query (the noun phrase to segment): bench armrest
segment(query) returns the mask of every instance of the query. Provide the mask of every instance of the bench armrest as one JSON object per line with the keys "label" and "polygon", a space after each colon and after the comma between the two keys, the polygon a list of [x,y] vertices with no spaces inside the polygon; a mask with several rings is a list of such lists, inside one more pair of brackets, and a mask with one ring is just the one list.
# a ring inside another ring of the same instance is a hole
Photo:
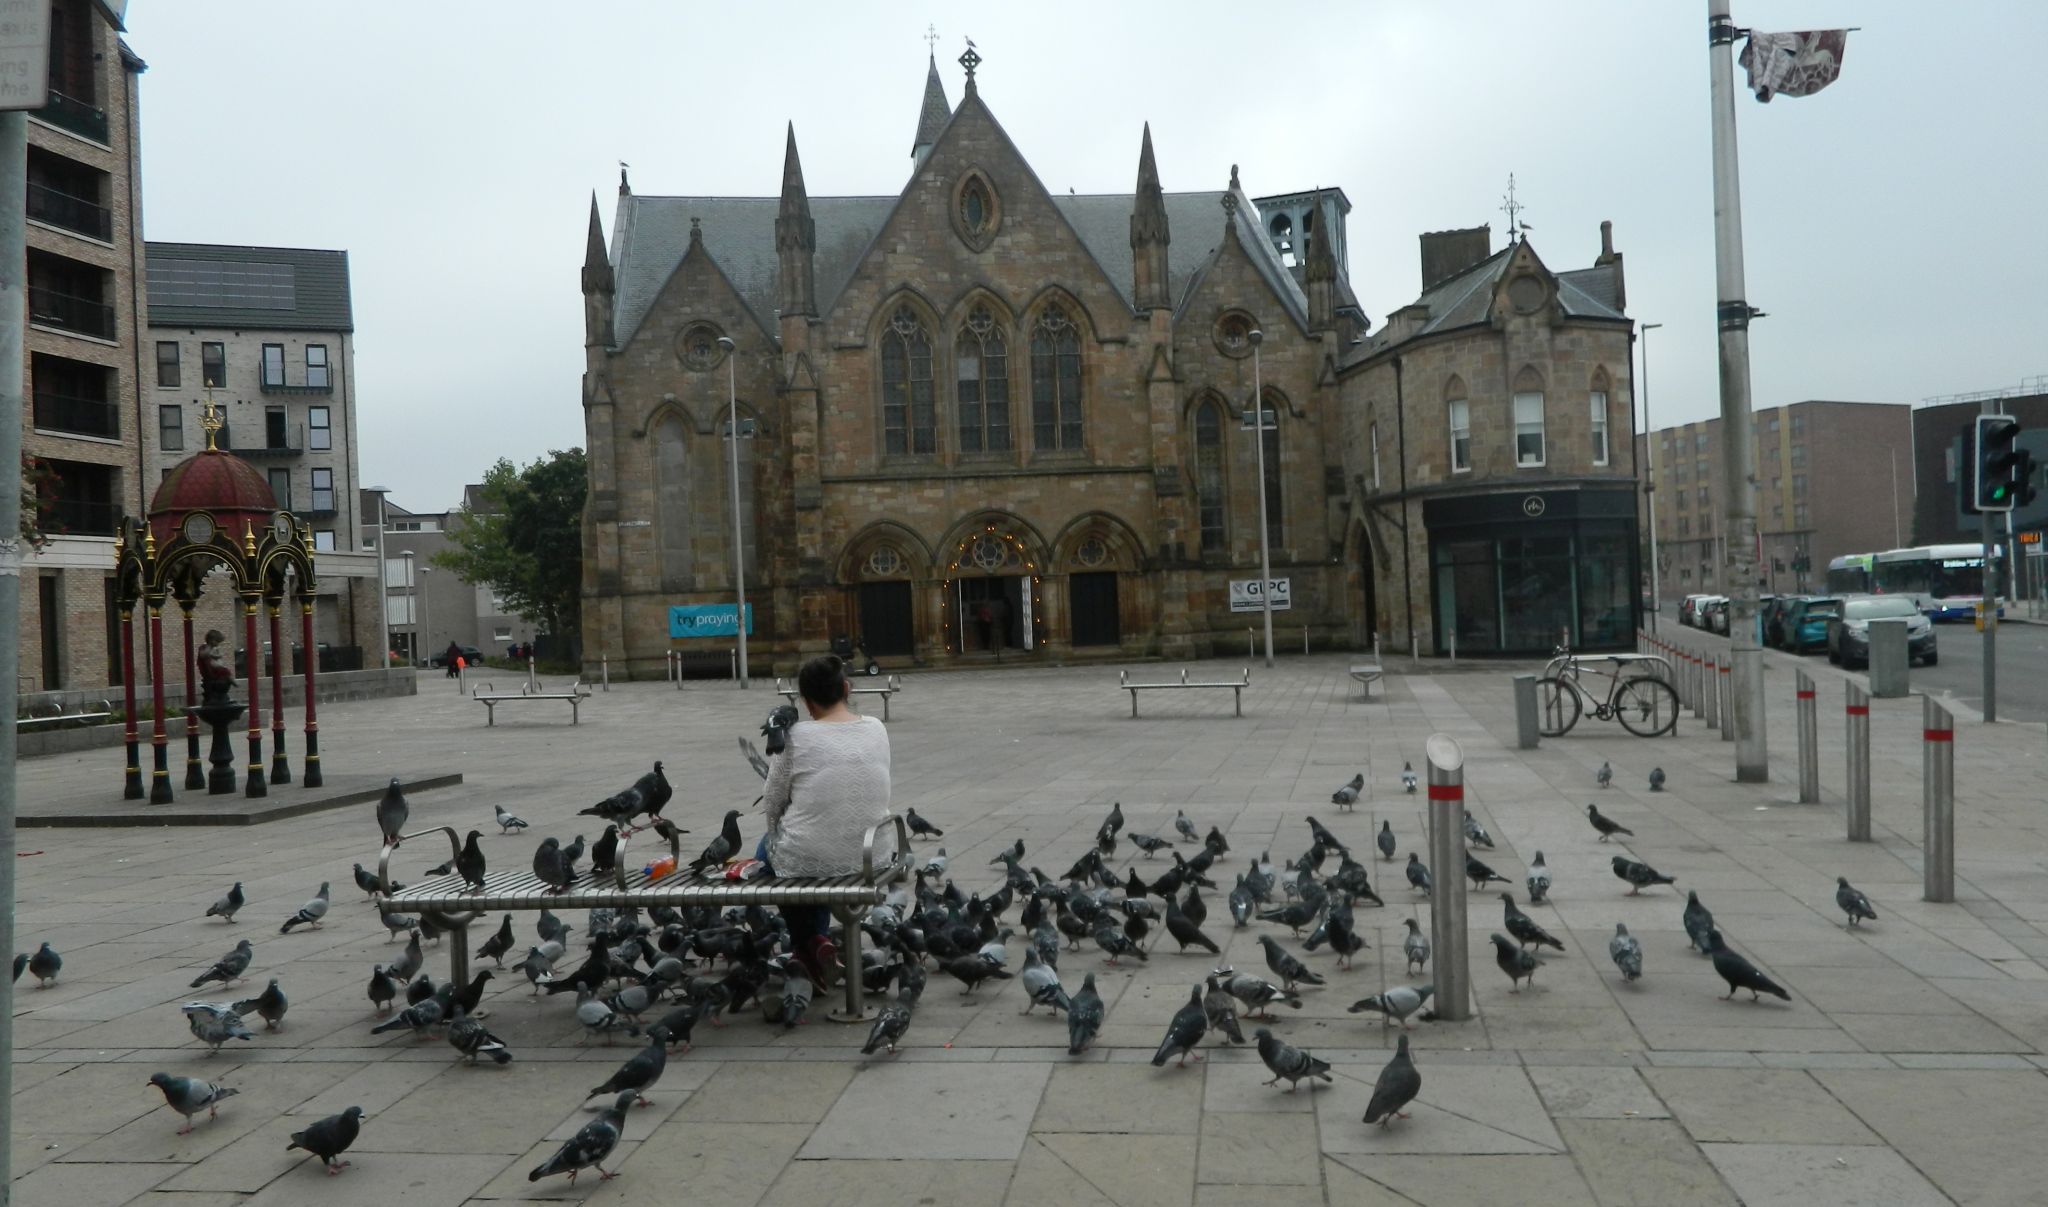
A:
{"label": "bench armrest", "polygon": [[893,825],[895,831],[896,853],[899,858],[910,850],[909,835],[904,817],[892,813],[889,817],[866,831],[863,840],[862,877],[865,883],[872,884],[876,883],[874,861],[876,837],[883,827]]}
{"label": "bench armrest", "polygon": [[[437,833],[445,835],[451,846],[451,861],[462,853],[462,840],[451,827],[442,826],[429,828],[400,835],[400,841]],[[395,846],[386,845],[382,849],[379,856],[378,873],[381,892],[376,895],[380,902],[389,898],[392,881],[389,871],[389,862]]]}

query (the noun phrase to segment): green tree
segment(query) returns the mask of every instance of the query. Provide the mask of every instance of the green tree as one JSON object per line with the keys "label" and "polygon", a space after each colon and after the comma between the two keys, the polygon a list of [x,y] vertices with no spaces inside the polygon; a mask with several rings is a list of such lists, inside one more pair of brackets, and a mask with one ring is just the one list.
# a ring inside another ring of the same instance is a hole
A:
{"label": "green tree", "polygon": [[552,452],[520,469],[502,457],[486,474],[481,487],[464,503],[450,537],[455,546],[436,555],[432,562],[471,582],[489,586],[513,612],[573,649],[580,631],[581,551],[581,515],[587,492],[586,458],[580,448]]}

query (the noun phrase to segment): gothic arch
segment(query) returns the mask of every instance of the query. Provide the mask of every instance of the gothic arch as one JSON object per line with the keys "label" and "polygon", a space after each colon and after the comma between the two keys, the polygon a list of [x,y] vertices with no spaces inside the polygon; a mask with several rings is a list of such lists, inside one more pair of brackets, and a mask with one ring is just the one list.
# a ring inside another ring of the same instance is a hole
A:
{"label": "gothic arch", "polygon": [[[1070,521],[1053,540],[1050,566],[1056,572],[1111,570],[1135,573],[1145,570],[1147,561],[1142,542],[1128,523],[1114,514],[1104,511],[1091,511],[1080,514]],[[1077,555],[1091,538],[1099,539],[1104,547],[1105,559],[1091,564],[1077,559]]]}
{"label": "gothic arch", "polygon": [[1063,286],[1055,283],[1047,285],[1029,299],[1018,315],[1018,330],[1027,333],[1046,309],[1056,305],[1062,307],[1080,330],[1085,342],[1099,343],[1098,327],[1088,307],[1074,294]]}
{"label": "gothic arch", "polygon": [[[873,444],[883,457],[938,458],[945,444],[941,437],[947,426],[939,420],[946,409],[943,403],[950,334],[937,309],[923,294],[908,286],[900,286],[880,303],[871,317],[869,344],[873,358]],[[895,325],[900,314],[918,329],[925,347],[926,377],[919,379],[907,335],[899,353]],[[903,375],[899,393],[891,390],[891,358],[900,355],[905,358],[899,368]]]}
{"label": "gothic arch", "polygon": [[[897,522],[884,520],[869,524],[847,540],[833,561],[836,581],[849,584],[881,578],[906,578],[920,582],[931,577],[934,558],[931,548],[911,529]],[[895,549],[903,558],[903,572],[878,575],[870,572],[866,564],[871,555],[884,544]]]}
{"label": "gothic arch", "polygon": [[868,322],[868,341],[871,347],[878,346],[881,338],[888,330],[890,321],[899,306],[908,305],[924,320],[935,335],[945,328],[942,308],[920,289],[906,283],[898,285],[878,302]]}
{"label": "gothic arch", "polygon": [[1543,375],[1532,364],[1525,364],[1518,371],[1513,380],[1513,393],[1531,392],[1545,392],[1546,384]]}
{"label": "gothic arch", "polygon": [[[706,436],[722,435],[720,424],[727,418],[728,400],[720,398],[706,403],[701,416],[673,393],[666,395],[647,411],[634,435],[638,439],[647,439],[665,415],[676,415],[696,434]],[[757,439],[772,436],[772,430],[766,417],[747,398],[736,399],[740,418],[754,420]]]}
{"label": "gothic arch", "polygon": [[946,313],[943,320],[944,328],[949,334],[957,330],[972,312],[976,305],[986,305],[998,323],[1006,327],[1006,332],[1014,337],[1019,325],[1018,315],[1008,302],[986,285],[976,284],[967,288]]}
{"label": "gothic arch", "polygon": [[1452,401],[1469,400],[1469,392],[1461,377],[1454,373],[1446,377],[1443,394],[1443,401],[1447,403]]}
{"label": "gothic arch", "polygon": [[1014,513],[998,509],[985,509],[971,513],[950,527],[937,543],[934,553],[934,565],[945,567],[948,574],[957,568],[971,538],[978,533],[990,531],[1005,532],[1018,540],[1026,568],[1031,573],[1041,572],[1046,565],[1049,546],[1042,533]]}

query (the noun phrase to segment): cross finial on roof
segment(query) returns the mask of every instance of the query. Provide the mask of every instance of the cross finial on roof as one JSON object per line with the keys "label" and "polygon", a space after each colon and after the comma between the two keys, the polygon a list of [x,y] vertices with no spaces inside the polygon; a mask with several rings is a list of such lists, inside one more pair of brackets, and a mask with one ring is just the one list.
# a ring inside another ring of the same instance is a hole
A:
{"label": "cross finial on roof", "polygon": [[936,33],[935,25],[928,25],[928,33],[922,37],[931,49],[930,53],[935,54],[935,50],[936,42],[940,39]]}
{"label": "cross finial on roof", "polygon": [[982,58],[978,54],[971,38],[965,38],[967,48],[958,61],[965,71],[967,87],[971,90],[975,84],[975,71]]}
{"label": "cross finial on roof", "polygon": [[1511,243],[1516,242],[1526,228],[1519,220],[1519,215],[1525,207],[1516,200],[1514,175],[1510,173],[1503,205],[1499,207],[1507,216],[1508,237]]}
{"label": "cross finial on roof", "polygon": [[694,244],[701,243],[702,239],[700,221],[700,217],[692,216],[690,220],[690,241]]}

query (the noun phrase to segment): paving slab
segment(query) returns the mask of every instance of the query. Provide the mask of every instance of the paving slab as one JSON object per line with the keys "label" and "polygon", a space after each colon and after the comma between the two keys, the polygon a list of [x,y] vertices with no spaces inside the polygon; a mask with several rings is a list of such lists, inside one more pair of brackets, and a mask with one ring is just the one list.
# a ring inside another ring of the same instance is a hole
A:
{"label": "paving slab", "polygon": [[1775,1069],[1711,1069],[1653,1068],[1642,1075],[1689,1134],[1700,1142],[1729,1142],[1857,1145],[1879,1143],[1878,1138],[1806,1071]]}
{"label": "paving slab", "polygon": [[905,1204],[941,1204],[952,1207],[1000,1207],[1008,1187],[1012,1170],[1009,1162],[926,1160],[800,1160],[792,1162],[760,1201],[761,1207],[898,1207]]}
{"label": "paving slab", "polygon": [[1952,1202],[1898,1154],[1884,1147],[1759,1143],[1706,1143],[1701,1150],[1747,1207],[1814,1207],[1815,1203],[1848,1207],[1947,1207]]}
{"label": "paving slab", "polygon": [[[1030,1131],[1035,1134],[1054,1132],[1081,1132],[1197,1134],[1205,1099],[1191,1092],[1158,1093],[1163,1071],[1138,1063],[1054,1064]],[[1243,1079],[1218,1077],[1214,1080],[1241,1084]],[[1195,1070],[1190,1076],[1203,1077],[1207,1070]]]}
{"label": "paving slab", "polygon": [[[1175,1207],[1189,1202],[1195,1190],[1197,1142],[1194,1136],[1056,1133],[1033,1137],[1019,1166],[1009,1201],[1026,1203],[1021,1191],[1041,1186],[1072,1185],[1083,1202],[1101,1201],[1121,1207]],[[1062,1201],[1038,1199],[1038,1203]]]}
{"label": "paving slab", "polygon": [[1416,1061],[1423,1080],[1420,1095],[1408,1108],[1411,1117],[1384,1128],[1362,1123],[1380,1070],[1376,1069],[1339,1069],[1334,1085],[1318,1093],[1316,1104],[1322,1151],[1328,1154],[1541,1154],[1562,1151],[1563,1141],[1524,1071],[1518,1067],[1465,1067],[1430,1064],[1426,1059]]}
{"label": "paving slab", "polygon": [[[1470,1155],[1453,1157],[1393,1156],[1366,1159],[1350,1156],[1333,1159],[1340,1162],[1358,1161],[1361,1180],[1367,1174],[1384,1190],[1400,1197],[1396,1201],[1431,1207],[1453,1207],[1497,1201],[1506,1195],[1515,1201],[1567,1207],[1595,1207],[1597,1201],[1570,1156],[1505,1156]],[[1332,1203],[1359,1201],[1335,1198],[1337,1179],[1332,1180]]]}
{"label": "paving slab", "polygon": [[1552,1118],[1668,1118],[1669,1110],[1645,1082],[1643,1074],[1632,1068],[1531,1066],[1528,1073]]}
{"label": "paving slab", "polygon": [[1688,1135],[1672,1120],[1563,1119],[1557,1125],[1600,1207],[1737,1207],[1738,1202]]}
{"label": "paving slab", "polygon": [[[824,1117],[798,1155],[800,1159],[908,1160],[941,1156],[949,1160],[1016,1161],[1021,1154],[1024,1140],[1053,1069],[1047,1064],[1007,1063],[989,1066],[876,1064],[863,1066]],[[915,1123],[908,1125],[901,1114],[904,1104],[915,1102]]]}
{"label": "paving slab", "polygon": [[1264,1114],[1208,1112],[1203,1115],[1197,1182],[1267,1185],[1313,1184],[1317,1182],[1318,1133],[1314,1120],[1297,1114]]}

